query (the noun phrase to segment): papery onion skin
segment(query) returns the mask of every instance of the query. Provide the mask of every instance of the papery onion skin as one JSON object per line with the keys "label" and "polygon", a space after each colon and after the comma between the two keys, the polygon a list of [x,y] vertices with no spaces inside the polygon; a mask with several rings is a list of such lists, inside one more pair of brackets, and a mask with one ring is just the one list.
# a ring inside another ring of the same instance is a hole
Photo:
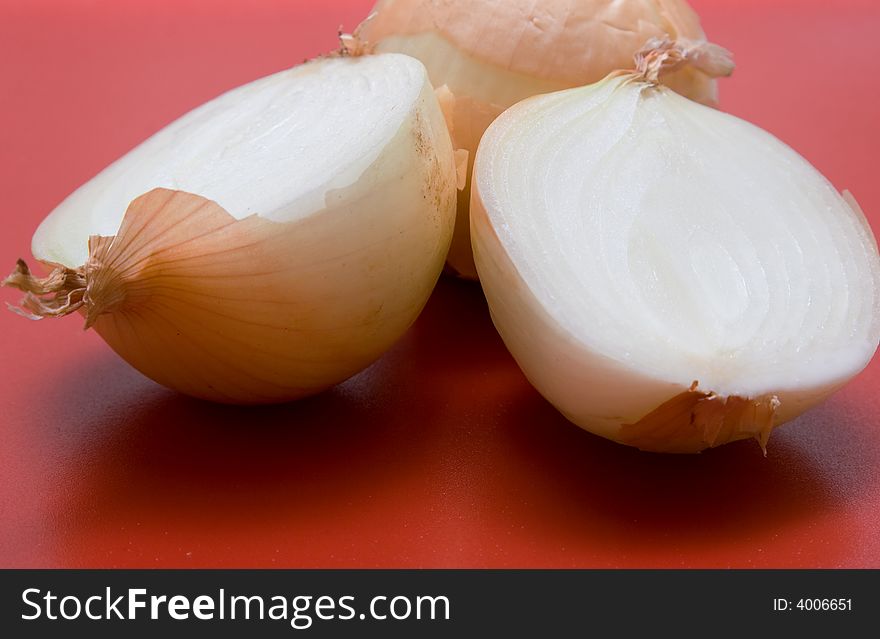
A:
{"label": "papery onion skin", "polygon": [[[867,220],[847,193],[842,199],[811,166],[768,134],[763,133],[764,148],[756,147],[752,153],[783,153],[778,174],[785,180],[790,171],[813,171],[816,188],[836,198],[834,213],[857,241],[850,256],[842,255],[837,259],[859,261],[861,272],[834,292],[836,299],[824,303],[846,304],[851,291],[859,289],[865,301],[857,319],[862,327],[849,343],[840,342],[840,359],[815,360],[803,353],[804,369],[769,375],[742,365],[736,379],[724,379],[725,362],[729,361],[732,371],[738,363],[731,354],[718,355],[718,360],[705,362],[704,368],[723,381],[725,388],[713,388],[710,380],[700,380],[698,373],[666,374],[627,352],[633,345],[621,341],[613,347],[598,348],[570,329],[578,320],[570,317],[566,327],[544,292],[538,291],[534,273],[543,261],[558,259],[548,244],[540,247],[531,263],[523,257],[535,241],[521,232],[529,221],[518,222],[500,214],[502,202],[496,180],[514,180],[518,185],[529,177],[501,177],[494,158],[503,158],[512,166],[528,160],[513,153],[509,140],[535,123],[528,118],[553,119],[553,105],[608,90],[608,96],[639,90],[646,99],[661,99],[669,90],[644,83],[634,75],[611,77],[595,85],[526,100],[503,115],[487,132],[476,158],[470,220],[477,268],[494,322],[505,343],[532,385],[573,423],[603,437],[653,452],[693,453],[736,440],[754,438],[764,447],[773,429],[825,400],[868,364],[880,340],[880,257]],[[637,187],[641,178],[638,170],[621,170],[630,155],[618,150],[618,174]],[[693,111],[705,108],[694,104],[682,121],[693,127],[708,126],[692,117]],[[593,143],[583,131],[567,131],[566,137],[573,136],[587,146]],[[590,191],[587,185],[572,183],[570,189]],[[716,118],[736,118],[707,109]],[[815,348],[822,348],[822,332],[818,332]],[[639,140],[639,132],[630,132],[629,140]],[[741,122],[753,136],[757,129]],[[817,256],[808,254],[803,259],[816,261]],[[829,241],[820,232],[817,242]],[[746,394],[737,393],[737,388],[749,388]],[[582,294],[575,285],[570,295]],[[796,303],[810,304],[809,297]],[[542,173],[554,167],[540,166]],[[664,123],[654,122],[655,131]],[[566,235],[562,227],[555,233]]]}
{"label": "papery onion skin", "polygon": [[[456,98],[452,129],[455,147],[470,152],[467,186],[459,193],[457,223],[448,261],[450,268],[464,278],[477,279],[472,253],[467,213],[470,202],[470,178],[473,168],[473,158],[484,130],[503,111],[526,97],[596,82],[613,70],[630,68],[633,54],[651,38],[667,36],[679,40],[705,41],[698,17],[685,0],[493,0],[379,0],[358,33],[362,40],[378,51],[393,51],[413,55],[425,63],[434,86],[447,85]],[[687,97],[708,104],[717,103],[717,83],[712,77],[692,67],[685,67],[662,78],[664,83]]]}
{"label": "papery onion skin", "polygon": [[[456,169],[452,144],[437,99],[422,66],[415,59],[401,64],[421,77],[421,87],[412,103],[398,104],[402,126],[353,183],[325,192],[325,207],[284,222],[257,214],[233,216],[218,203],[198,194],[158,187],[131,202],[114,237],[91,237],[88,262],[80,268],[56,262],[53,255],[77,252],[64,246],[64,227],[87,210],[80,199],[66,208],[34,239],[33,254],[49,268],[83,274],[88,282],[80,312],[116,352],[145,375],[166,386],[195,397],[224,403],[255,404],[289,401],[320,392],[367,367],[396,342],[421,312],[442,270],[454,224]],[[31,293],[23,305],[28,312],[38,315],[54,301]],[[38,284],[20,270],[11,278],[19,288],[38,292]],[[100,197],[100,188],[84,191],[84,199]],[[314,61],[306,72],[318,72],[324,61]],[[190,118],[188,126],[197,127],[200,120]],[[57,287],[57,296],[65,296],[64,286]],[[349,64],[335,59],[326,64]]]}

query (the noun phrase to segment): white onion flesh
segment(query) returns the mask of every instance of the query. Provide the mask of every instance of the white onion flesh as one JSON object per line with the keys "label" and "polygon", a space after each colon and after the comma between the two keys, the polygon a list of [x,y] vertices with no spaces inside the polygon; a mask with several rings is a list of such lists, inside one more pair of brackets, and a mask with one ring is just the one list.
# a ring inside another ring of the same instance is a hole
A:
{"label": "white onion flesh", "polygon": [[[424,67],[404,55],[387,55],[358,58],[329,58],[294,67],[231,90],[184,115],[101,172],[99,176],[80,187],[46,218],[32,239],[34,256],[75,268],[86,261],[88,235],[114,235],[129,202],[151,189],[159,187],[193,192],[216,202],[238,220],[253,214],[279,222],[297,221],[325,208],[328,193],[354,185],[387,148],[421,102],[429,101]],[[411,141],[401,134],[399,143],[404,146]]]}
{"label": "white onion flesh", "polygon": [[[495,323],[514,357],[537,389],[574,423],[603,436],[621,441],[624,425],[633,425],[698,382],[698,389],[717,398],[774,399],[773,427],[816,405],[867,365],[880,341],[880,265],[876,242],[863,215],[803,158],[763,129],[624,74],[595,84],[526,100],[506,112],[487,130],[476,159],[471,227],[477,266]],[[670,447],[683,452],[725,443],[704,439]],[[643,448],[664,450],[663,445],[633,443]],[[735,438],[758,434],[742,431]]]}
{"label": "white onion flesh", "polygon": [[[216,98],[169,125],[69,196],[40,226],[31,243],[35,258],[50,266],[60,266],[91,278],[82,311],[99,334],[125,359],[154,380],[188,394],[221,402],[256,403],[284,401],[315,393],[347,378],[373,362],[405,332],[421,311],[443,267],[454,224],[456,189],[456,161],[444,116],[422,63],[398,53],[372,56],[324,58],[259,80]],[[111,243],[92,237],[118,235]],[[14,279],[36,285],[20,272]],[[41,303],[31,294],[29,311]]]}

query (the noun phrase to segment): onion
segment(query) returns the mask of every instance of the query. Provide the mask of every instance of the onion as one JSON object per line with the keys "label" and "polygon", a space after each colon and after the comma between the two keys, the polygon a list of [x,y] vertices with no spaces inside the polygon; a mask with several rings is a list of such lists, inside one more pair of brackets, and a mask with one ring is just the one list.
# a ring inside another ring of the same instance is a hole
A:
{"label": "onion", "polygon": [[[471,153],[467,176],[471,176],[473,155],[487,126],[507,108],[527,97],[596,82],[614,70],[630,67],[633,54],[650,38],[663,36],[700,42],[706,40],[697,16],[684,0],[467,0],[379,0],[358,35],[377,51],[393,51],[413,55],[425,63],[434,86],[447,86],[456,99],[452,129],[455,146]],[[711,105],[718,99],[714,75],[731,71],[687,66],[665,76],[664,83],[688,97]],[[468,217],[470,182],[459,195],[457,224],[448,260],[450,267],[463,277],[476,279],[469,232]]]}
{"label": "onion", "polygon": [[661,70],[719,54],[655,41],[640,55],[638,72],[613,74],[598,83],[525,100],[501,116],[487,131],[476,157],[471,218],[476,263],[496,327],[531,383],[572,422],[598,435],[649,451],[694,452],[738,439],[755,438],[765,447],[772,429],[825,399],[867,365],[880,342],[880,256],[868,223],[850,194],[842,195],[802,157],[768,133],[744,121],[689,100],[656,83]]}
{"label": "onion", "polygon": [[422,63],[404,55],[384,54],[364,57],[327,57],[250,83],[210,101],[163,129],[77,190],[46,218],[33,237],[33,256],[55,270],[47,279],[34,278],[22,261],[5,283],[27,291],[22,311],[35,319],[79,311],[116,352],[151,379],[193,396],[229,403],[259,403],[292,400],[332,386],[371,364],[403,334],[421,311],[442,269],[454,225],[456,169],[452,145],[440,107]]}

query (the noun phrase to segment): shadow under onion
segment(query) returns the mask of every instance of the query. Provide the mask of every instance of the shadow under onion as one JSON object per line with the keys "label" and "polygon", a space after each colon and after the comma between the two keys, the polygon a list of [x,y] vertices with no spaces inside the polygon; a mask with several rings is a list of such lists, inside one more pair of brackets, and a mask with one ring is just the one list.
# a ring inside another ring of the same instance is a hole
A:
{"label": "shadow under onion", "polygon": [[740,549],[833,508],[842,495],[858,500],[865,467],[858,462],[841,471],[835,460],[844,455],[858,458],[860,446],[843,428],[832,428],[838,408],[831,402],[773,434],[767,460],[755,442],[740,442],[692,456],[648,454],[600,439],[570,424],[529,386],[495,333],[477,285],[443,278],[422,317],[405,338],[369,370],[318,396],[281,406],[239,407],[212,404],[181,396],[147,381],[110,353],[57,382],[44,407],[56,425],[42,437],[58,482],[70,481],[67,491],[55,491],[50,511],[57,514],[53,565],[142,566],[161,560],[164,566],[250,566],[289,565],[292,546],[299,566],[555,566],[674,565],[694,563],[700,546]]}

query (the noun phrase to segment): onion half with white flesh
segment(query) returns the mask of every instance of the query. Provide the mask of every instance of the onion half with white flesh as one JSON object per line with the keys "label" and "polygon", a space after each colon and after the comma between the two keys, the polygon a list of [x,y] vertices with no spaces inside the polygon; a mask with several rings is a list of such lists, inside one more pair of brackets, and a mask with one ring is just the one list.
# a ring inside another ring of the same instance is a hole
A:
{"label": "onion half with white flesh", "polygon": [[372,363],[406,331],[424,306],[443,267],[454,224],[456,170],[453,149],[442,111],[422,63],[405,55],[383,54],[360,57],[339,56],[319,59],[232,90],[190,112],[137,147],[68,197],[40,226],[31,243],[34,257],[54,270],[48,278],[34,278],[22,261],[5,283],[27,291],[21,311],[35,318],[79,312],[116,352],[151,379],[189,395],[227,403],[263,403],[285,401],[313,394],[340,382]]}
{"label": "onion half with white flesh", "polygon": [[[435,87],[446,86],[455,98],[452,121],[452,135],[456,148],[469,152],[468,183],[460,193],[455,233],[447,262],[462,277],[476,279],[469,230],[470,177],[479,140],[490,123],[507,108],[531,96],[597,82],[614,70],[629,67],[632,57],[650,38],[665,36],[677,40],[706,41],[698,16],[684,0],[472,0],[379,0],[357,33],[365,45],[377,51],[406,53],[423,61]],[[713,70],[690,65],[665,75],[663,83],[684,95],[709,105],[717,101],[717,84]]]}
{"label": "onion half with white flesh", "polygon": [[841,194],[801,156],[768,133],[740,119],[686,99],[655,82],[662,68],[686,63],[691,54],[670,43],[655,43],[639,59],[639,72],[614,74],[595,84],[526,100],[509,110],[489,128],[479,148],[473,180],[471,223],[477,268],[496,327],[531,383],[572,422],[598,435],[653,452],[695,452],[739,439],[754,438],[765,448],[772,429],[825,399],[868,365],[880,342],[880,260],[873,232],[850,194]]}

